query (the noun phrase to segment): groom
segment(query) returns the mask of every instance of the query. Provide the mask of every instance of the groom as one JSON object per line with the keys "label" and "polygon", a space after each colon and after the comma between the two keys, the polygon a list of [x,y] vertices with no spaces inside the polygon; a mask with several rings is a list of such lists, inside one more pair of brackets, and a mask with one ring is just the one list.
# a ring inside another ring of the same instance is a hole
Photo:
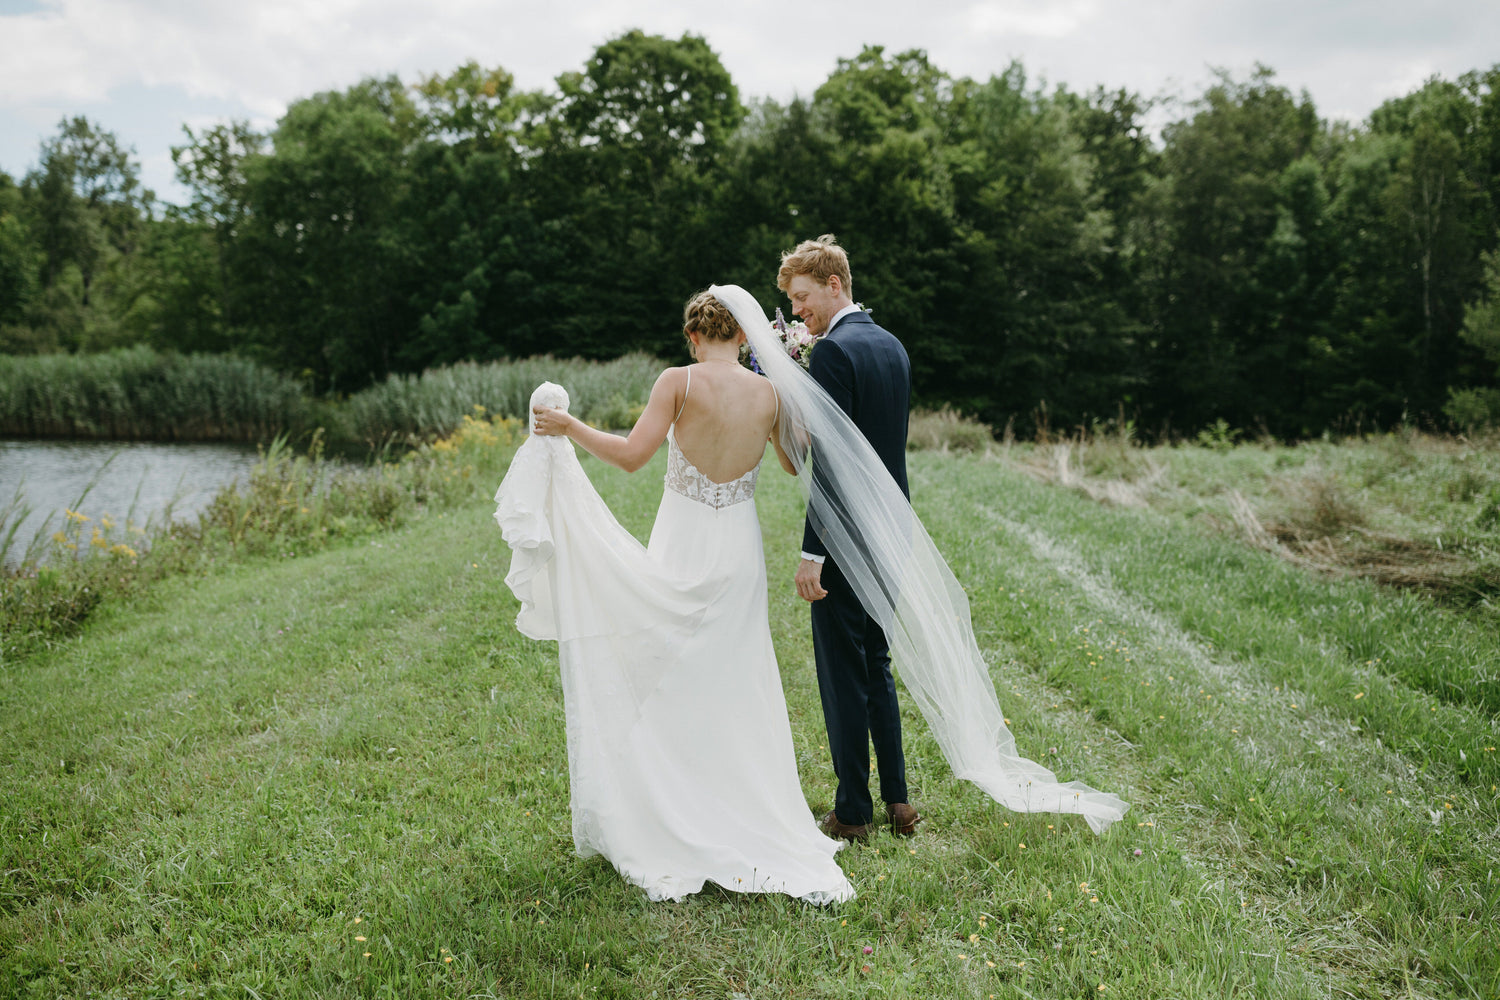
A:
{"label": "groom", "polygon": [[[862,841],[873,833],[874,806],[869,788],[869,746],[874,743],[886,820],[897,835],[910,836],[921,818],[908,803],[899,709],[885,633],[867,613],[809,522],[805,527],[802,557],[795,579],[798,594],[810,603],[817,674],[837,786],[834,809],[821,819],[822,830],[831,837]],[[830,234],[802,243],[783,256],[776,282],[812,336],[822,336],[811,356],[810,374],[848,415],[870,444],[904,494],[909,497],[905,460],[910,384],[910,364],[902,344],[853,303],[848,257]]]}

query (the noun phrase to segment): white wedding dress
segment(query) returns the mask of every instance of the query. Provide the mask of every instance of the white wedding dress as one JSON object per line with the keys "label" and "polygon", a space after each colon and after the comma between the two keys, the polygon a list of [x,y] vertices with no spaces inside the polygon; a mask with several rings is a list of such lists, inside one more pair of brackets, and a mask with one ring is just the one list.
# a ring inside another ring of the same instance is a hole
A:
{"label": "white wedding dress", "polygon": [[[801,793],[782,687],[769,629],[765,564],[753,495],[759,468],[730,483],[713,483],[686,459],[669,431],[666,484],[648,546],[643,546],[618,523],[586,476],[567,438],[531,436],[521,445],[496,496],[496,518],[514,554],[506,581],[523,605],[516,626],[529,637],[558,641],[566,719],[574,845],[580,857],[601,854],[653,900],[678,899],[699,891],[708,880],[732,891],[783,893],[819,904],[851,899],[855,892],[833,857],[842,844],[822,835]],[[533,396],[533,405],[567,405],[564,390],[547,382]]]}

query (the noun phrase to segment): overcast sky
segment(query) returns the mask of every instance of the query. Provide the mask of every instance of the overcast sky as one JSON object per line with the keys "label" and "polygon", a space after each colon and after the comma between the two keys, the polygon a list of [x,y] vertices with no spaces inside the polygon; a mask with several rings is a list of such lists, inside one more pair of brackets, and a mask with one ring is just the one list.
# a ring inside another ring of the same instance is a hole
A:
{"label": "overcast sky", "polygon": [[1085,91],[1098,84],[1154,95],[1198,96],[1219,66],[1243,79],[1257,61],[1273,68],[1283,86],[1309,92],[1323,117],[1360,121],[1385,98],[1407,93],[1433,74],[1449,78],[1500,63],[1500,0],[923,0],[873,0],[844,4],[783,0],[564,0],[552,3],[483,0],[0,0],[0,168],[17,177],[36,164],[39,143],[64,115],[84,114],[136,149],[147,187],[178,201],[168,147],[181,139],[181,127],[243,117],[268,128],[292,100],[323,90],[346,87],[366,76],[396,73],[408,81],[471,61],[507,69],[523,90],[550,87],[557,74],[580,68],[597,44],[632,27],[675,38],[687,31],[704,36],[721,58],[745,98],[808,95],[830,74],[838,58],[856,55],[864,43],[894,51],[923,47],[935,65],[953,75],[984,79],[1019,58],[1032,78]]}

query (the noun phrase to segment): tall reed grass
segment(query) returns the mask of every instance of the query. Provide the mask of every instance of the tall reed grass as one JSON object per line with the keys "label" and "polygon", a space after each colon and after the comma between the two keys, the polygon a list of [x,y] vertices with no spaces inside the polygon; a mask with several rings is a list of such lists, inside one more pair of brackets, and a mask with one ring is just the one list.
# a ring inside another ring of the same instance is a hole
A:
{"label": "tall reed grass", "polygon": [[631,426],[644,406],[663,363],[650,355],[635,353],[607,362],[542,357],[491,363],[461,363],[411,376],[396,375],[349,398],[340,415],[340,427],[329,427],[332,435],[374,446],[390,441],[429,440],[456,431],[477,406],[493,416],[524,420],[532,391],[544,380],[562,384],[570,393],[570,412],[598,426],[617,430]]}
{"label": "tall reed grass", "polygon": [[178,441],[266,441],[280,432],[304,430],[313,423],[315,409],[298,382],[250,360],[229,355],[183,355],[141,346],[96,354],[0,356],[0,433],[9,436]]}
{"label": "tall reed grass", "polygon": [[606,362],[545,357],[487,363],[462,363],[413,375],[395,375],[340,402],[308,398],[299,382],[250,360],[227,355],[183,355],[138,347],[90,355],[0,356],[0,436],[128,440],[269,442],[280,434],[302,445],[316,428],[324,428],[323,442],[341,449],[430,442],[458,430],[479,405],[489,414],[517,419],[524,417],[531,392],[541,381],[556,381],[569,389],[573,413],[598,426],[615,429],[629,427],[644,406],[663,362],[641,353]]}

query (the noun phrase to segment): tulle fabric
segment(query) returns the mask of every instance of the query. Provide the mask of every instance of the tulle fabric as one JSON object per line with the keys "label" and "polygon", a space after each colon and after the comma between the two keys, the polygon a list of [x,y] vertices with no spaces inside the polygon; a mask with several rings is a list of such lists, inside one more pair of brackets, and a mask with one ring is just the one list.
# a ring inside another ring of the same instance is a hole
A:
{"label": "tulle fabric", "polygon": [[954,773],[980,787],[1000,804],[1019,812],[1079,814],[1100,834],[1129,808],[1122,799],[1079,782],[1059,782],[1050,770],[1018,754],[1014,738],[1006,726],[988,670],[974,638],[966,595],[901,491],[861,432],[810,375],[786,354],[758,302],[741,287],[715,285],[709,290],[729,308],[746,333],[757,362],[776,387],[782,406],[782,444],[797,465],[811,523],[867,611],[886,631],[894,667],[916,702]]}
{"label": "tulle fabric", "polygon": [[[616,521],[582,470],[570,440],[531,436],[521,445],[497,494],[496,519],[514,554],[506,582],[522,603],[516,626],[531,638],[557,640],[565,707],[574,846],[580,856],[602,855],[655,901],[698,893],[709,880],[732,891],[783,893],[821,905],[853,898],[855,892],[833,857],[841,845],[821,834],[800,790],[787,712],[769,630],[765,569],[759,524],[753,500],[719,508],[665,489],[648,546],[643,546]],[[701,477],[669,440],[673,465]],[[538,389],[535,399],[559,398],[550,383]]]}

